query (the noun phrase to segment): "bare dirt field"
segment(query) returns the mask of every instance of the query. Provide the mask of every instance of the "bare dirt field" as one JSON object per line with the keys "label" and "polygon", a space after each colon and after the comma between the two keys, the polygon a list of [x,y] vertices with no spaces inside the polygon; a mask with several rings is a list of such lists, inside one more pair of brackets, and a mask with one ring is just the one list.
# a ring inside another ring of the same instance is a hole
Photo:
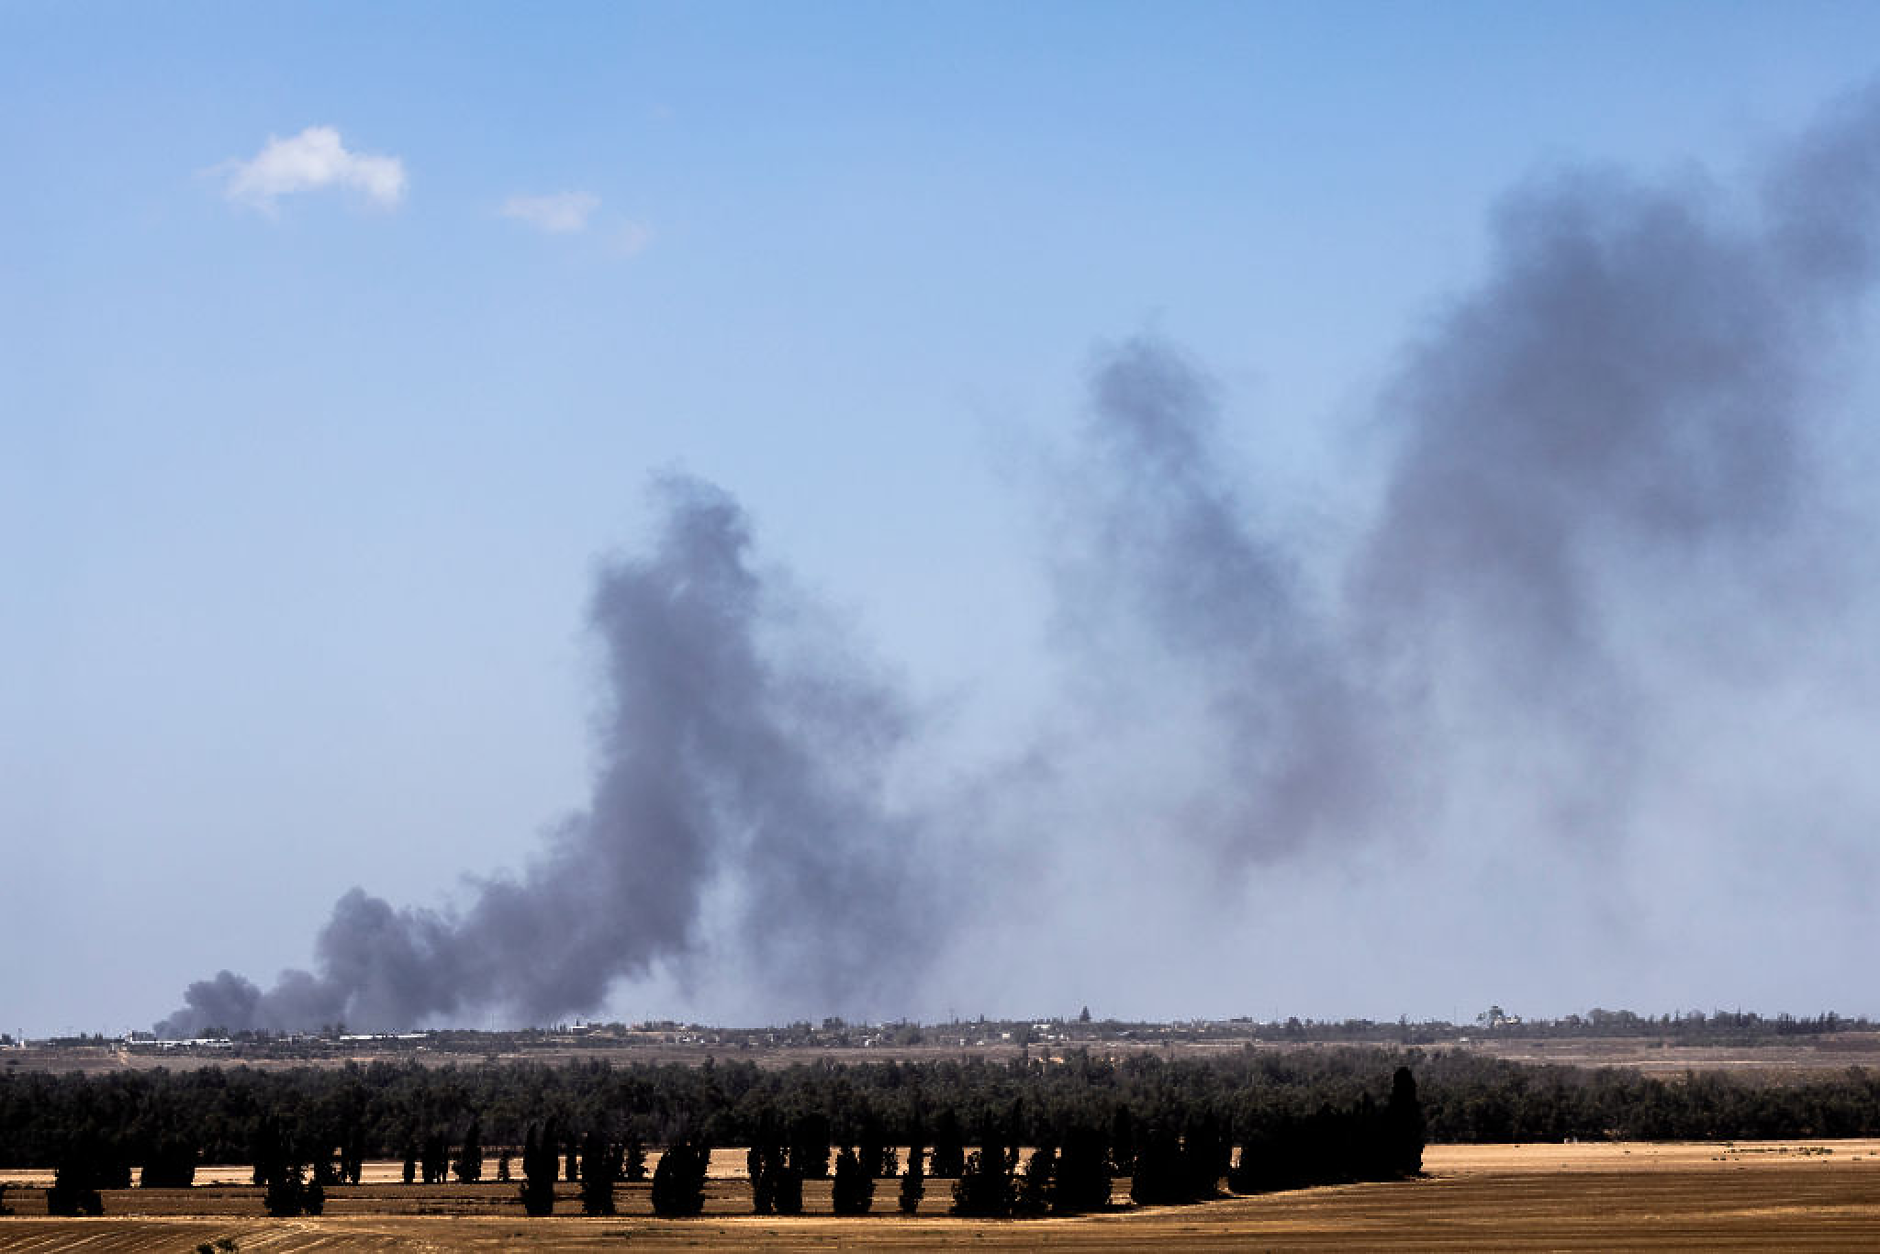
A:
{"label": "bare dirt field", "polygon": [[[47,1219],[37,1190],[8,1192],[16,1215],[0,1219],[0,1249],[30,1251],[188,1250],[226,1237],[244,1251],[497,1249],[525,1245],[582,1250],[630,1245],[714,1249],[818,1250],[845,1246],[917,1250],[966,1243],[978,1248],[1118,1251],[1163,1244],[1188,1249],[1465,1251],[1510,1250],[1871,1250],[1880,1245],[1880,1140],[1706,1144],[1594,1144],[1430,1147],[1425,1180],[1318,1189],[1063,1220],[984,1222],[944,1219],[948,1183],[932,1180],[918,1217],[893,1214],[894,1183],[877,1187],[878,1215],[838,1220],[829,1215],[828,1183],[813,1182],[804,1190],[809,1216],[788,1219],[750,1216],[748,1186],[714,1172],[705,1216],[692,1220],[654,1220],[645,1185],[621,1186],[619,1217],[526,1219],[518,1212],[513,1185],[409,1186],[381,1182],[331,1190],[324,1216],[277,1221],[261,1216],[258,1190],[223,1186],[107,1193],[104,1219]],[[397,1164],[374,1164],[367,1181],[382,1181]],[[563,1186],[560,1209],[576,1209],[575,1186]]]}

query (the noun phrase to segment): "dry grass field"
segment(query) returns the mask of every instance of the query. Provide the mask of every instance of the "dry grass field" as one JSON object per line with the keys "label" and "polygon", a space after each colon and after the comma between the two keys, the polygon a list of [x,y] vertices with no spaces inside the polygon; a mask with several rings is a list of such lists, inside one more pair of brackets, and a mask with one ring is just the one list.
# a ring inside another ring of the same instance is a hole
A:
{"label": "dry grass field", "polygon": [[[578,1250],[626,1247],[803,1250],[844,1247],[920,1250],[963,1244],[982,1249],[1126,1250],[1161,1244],[1187,1249],[1465,1251],[1511,1250],[1872,1250],[1880,1247],[1880,1141],[1794,1142],[1719,1144],[1598,1144],[1431,1147],[1426,1157],[1427,1178],[1412,1182],[1336,1187],[1064,1220],[985,1222],[946,1219],[947,1183],[931,1181],[921,1215],[908,1219],[893,1213],[894,1185],[885,1182],[876,1192],[881,1214],[840,1220],[830,1217],[827,1182],[806,1187],[806,1208],[823,1213],[788,1219],[750,1217],[748,1186],[729,1176],[735,1155],[715,1163],[706,1216],[693,1220],[654,1220],[644,1185],[620,1187],[620,1217],[525,1219],[509,1185],[411,1187],[384,1182],[397,1164],[374,1164],[365,1185],[331,1190],[326,1214],[318,1218],[274,1220],[261,1216],[258,1190],[224,1186],[108,1193],[104,1219],[48,1219],[37,1191],[9,1193],[16,1215],[0,1219],[0,1249],[27,1251],[191,1250],[201,1243],[231,1238],[242,1251],[497,1249],[525,1245]],[[561,1209],[577,1209],[574,1186],[563,1186]],[[37,1173],[8,1173],[5,1180],[23,1182]]]}

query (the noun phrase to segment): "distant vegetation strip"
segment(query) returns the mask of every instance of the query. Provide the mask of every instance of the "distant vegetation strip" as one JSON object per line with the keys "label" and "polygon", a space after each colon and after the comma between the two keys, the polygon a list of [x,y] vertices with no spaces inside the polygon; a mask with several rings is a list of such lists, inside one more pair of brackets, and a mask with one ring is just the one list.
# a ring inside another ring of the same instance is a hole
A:
{"label": "distant vegetation strip", "polygon": [[933,1143],[949,1123],[967,1140],[998,1124],[1001,1144],[1065,1146],[1070,1128],[1101,1128],[1113,1146],[1120,1128],[1177,1127],[1207,1120],[1230,1145],[1256,1145],[1327,1111],[1346,1112],[1383,1099],[1385,1082],[1399,1066],[1414,1068],[1427,1137],[1441,1143],[1597,1139],[1736,1139],[1880,1136],[1880,1074],[1857,1068],[1776,1084],[1718,1073],[1693,1073],[1670,1083],[1626,1071],[1517,1063],[1463,1050],[1335,1047],[1299,1050],[1241,1049],[1201,1058],[1138,1053],[1111,1059],[1075,1048],[1049,1058],[816,1063],[766,1069],[747,1059],[659,1065],[586,1059],[558,1066],[532,1062],[434,1067],[407,1061],[273,1069],[230,1066],[92,1074],[0,1069],[0,1168],[54,1165],[82,1140],[127,1163],[251,1163],[271,1144],[310,1165],[322,1155],[414,1159],[440,1144],[461,1146],[473,1128],[485,1153],[521,1152],[531,1130],[552,1121],[569,1140],[597,1133],[611,1144],[750,1146],[791,1127],[826,1145]]}

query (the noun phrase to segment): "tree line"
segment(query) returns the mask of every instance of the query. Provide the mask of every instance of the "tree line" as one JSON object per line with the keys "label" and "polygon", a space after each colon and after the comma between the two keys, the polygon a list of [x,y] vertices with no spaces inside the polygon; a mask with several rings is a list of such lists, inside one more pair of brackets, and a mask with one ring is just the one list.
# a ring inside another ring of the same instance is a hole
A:
{"label": "tree line", "polygon": [[[885,1121],[864,1117],[859,1142],[832,1147],[830,1121],[813,1110],[784,1122],[775,1109],[765,1111],[744,1155],[754,1214],[802,1214],[804,1180],[828,1177],[834,1214],[851,1217],[871,1211],[878,1180],[899,1178],[897,1205],[904,1214],[919,1210],[928,1178],[952,1178],[950,1214],[978,1218],[1062,1216],[1110,1208],[1115,1179],[1126,1176],[1135,1205],[1176,1205],[1218,1196],[1223,1177],[1235,1192],[1250,1193],[1361,1180],[1391,1180],[1418,1174],[1426,1135],[1412,1072],[1400,1065],[1381,1108],[1367,1092],[1347,1111],[1323,1105],[1312,1117],[1263,1130],[1242,1147],[1237,1165],[1229,1124],[1211,1111],[1168,1112],[1139,1125],[1126,1106],[1114,1106],[1106,1123],[1083,1109],[1039,1138],[1020,1097],[1003,1114],[985,1119],[970,1150],[957,1110],[942,1106],[932,1120],[932,1136],[919,1115],[906,1146],[906,1171]],[[531,1217],[554,1213],[558,1173],[579,1184],[581,1210],[588,1215],[614,1215],[618,1181],[645,1179],[645,1149],[590,1127],[582,1137],[563,1136],[553,1118],[526,1131],[518,1200]],[[359,1182],[360,1164],[349,1149],[291,1142],[271,1115],[258,1125],[251,1169],[269,1215],[321,1214],[328,1185]],[[101,1188],[129,1187],[128,1171],[108,1140],[89,1132],[68,1142],[45,1200],[50,1214],[102,1214]],[[702,1213],[711,1144],[689,1136],[665,1147],[653,1172],[650,1199],[655,1214],[678,1218]],[[452,1172],[465,1184],[481,1179],[480,1117],[473,1116],[463,1146],[428,1143],[426,1158],[452,1158]],[[509,1181],[509,1151],[502,1151],[498,1179]]]}
{"label": "tree line", "polygon": [[[1058,1060],[819,1063],[766,1071],[749,1062],[620,1066],[605,1062],[428,1068],[407,1062],[266,1071],[243,1067],[91,1074],[0,1073],[0,1168],[73,1164],[74,1191],[127,1187],[135,1163],[145,1184],[187,1184],[197,1162],[254,1164],[259,1185],[303,1170],[302,1192],[281,1184],[283,1206],[353,1178],[364,1158],[403,1158],[407,1179],[482,1179],[488,1157],[506,1181],[516,1159],[559,1157],[565,1176],[582,1161],[614,1162],[617,1179],[644,1178],[647,1147],[747,1146],[771,1207],[789,1206],[795,1178],[894,1179],[889,1147],[916,1147],[899,1178],[951,1180],[965,1208],[1047,1213],[1090,1186],[1087,1164],[1099,1159],[1155,1197],[1161,1182],[1237,1172],[1242,1186],[1290,1187],[1288,1171],[1368,1179],[1384,1156],[1321,1168],[1296,1166],[1340,1156],[1326,1145],[1380,1142],[1364,1130],[1390,1105],[1378,1079],[1414,1064],[1423,1129],[1437,1142],[1591,1139],[1722,1139],[1880,1135],[1880,1077],[1859,1069],[1785,1085],[1701,1072],[1665,1082],[1625,1071],[1517,1064],[1460,1051],[1325,1048],[1287,1051],[1248,1049],[1203,1061],[1137,1054],[1114,1060],[1073,1052]],[[1020,1145],[1051,1154],[1035,1166],[1015,1160]],[[674,1159],[675,1194],[685,1194],[684,1155]],[[1224,1160],[1220,1146],[1241,1147],[1239,1162]]]}

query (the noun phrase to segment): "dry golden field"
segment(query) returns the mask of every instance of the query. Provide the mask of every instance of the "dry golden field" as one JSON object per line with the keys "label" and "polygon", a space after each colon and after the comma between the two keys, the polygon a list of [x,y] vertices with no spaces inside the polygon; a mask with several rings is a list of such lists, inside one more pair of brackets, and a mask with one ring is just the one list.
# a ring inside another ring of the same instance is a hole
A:
{"label": "dry golden field", "polygon": [[[1466,1251],[1515,1250],[1880,1250],[1880,1141],[1787,1142],[1729,1144],[1596,1144],[1430,1147],[1427,1178],[1411,1182],[1336,1187],[1064,1220],[985,1222],[946,1219],[947,1182],[930,1181],[923,1212],[912,1219],[893,1213],[894,1183],[884,1181],[877,1189],[878,1215],[837,1220],[829,1215],[828,1184],[812,1183],[805,1190],[806,1217],[750,1217],[748,1186],[727,1176],[736,1155],[715,1162],[706,1215],[696,1220],[654,1220],[644,1185],[620,1187],[620,1217],[527,1219],[520,1214],[512,1185],[410,1186],[382,1182],[397,1175],[398,1164],[374,1164],[365,1185],[330,1190],[327,1212],[319,1218],[272,1220],[260,1215],[259,1190],[214,1185],[190,1190],[108,1192],[104,1219],[48,1219],[37,1191],[9,1191],[16,1215],[0,1219],[0,1249],[30,1251],[187,1250],[228,1237],[243,1251],[494,1249],[526,1245],[578,1250],[627,1247],[803,1250],[841,1247],[919,1250],[964,1244],[983,1249],[1127,1250],[1154,1244],[1186,1249]],[[576,1210],[575,1186],[563,1186],[561,1209]],[[39,1174],[7,1172],[0,1177],[23,1183]]]}

